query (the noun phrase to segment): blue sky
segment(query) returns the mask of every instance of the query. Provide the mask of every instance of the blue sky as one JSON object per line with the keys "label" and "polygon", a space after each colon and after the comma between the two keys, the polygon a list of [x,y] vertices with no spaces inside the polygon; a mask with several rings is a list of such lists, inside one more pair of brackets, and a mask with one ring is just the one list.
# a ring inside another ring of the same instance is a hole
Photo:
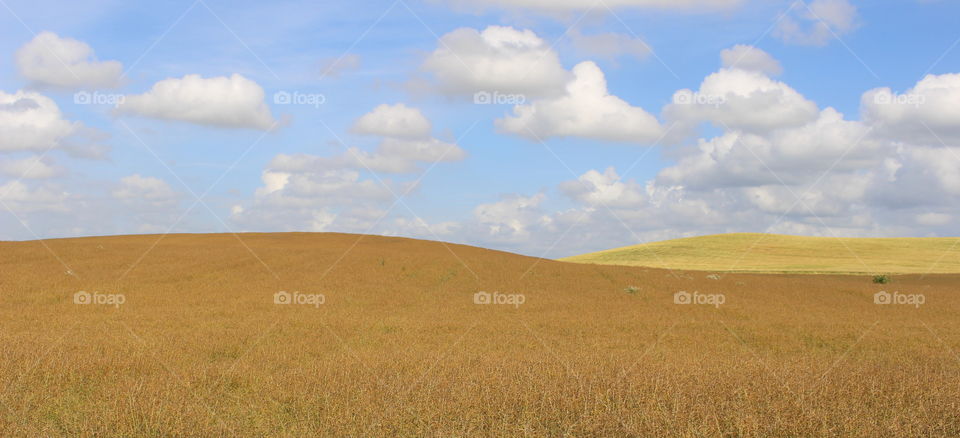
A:
{"label": "blue sky", "polygon": [[[956,22],[960,6],[947,1],[853,1],[647,0],[480,1],[312,2],[61,2],[4,0],[0,13],[0,98],[0,208],[0,239],[163,232],[330,231],[399,235],[453,241],[552,257],[680,236],[740,231],[859,236],[954,236],[960,185],[960,52]],[[475,92],[514,96],[520,105],[475,103]],[[322,100],[319,105],[284,104],[275,98],[281,92]],[[687,89],[704,100],[679,102],[676,92]],[[76,98],[86,92],[105,100],[97,106]]]}

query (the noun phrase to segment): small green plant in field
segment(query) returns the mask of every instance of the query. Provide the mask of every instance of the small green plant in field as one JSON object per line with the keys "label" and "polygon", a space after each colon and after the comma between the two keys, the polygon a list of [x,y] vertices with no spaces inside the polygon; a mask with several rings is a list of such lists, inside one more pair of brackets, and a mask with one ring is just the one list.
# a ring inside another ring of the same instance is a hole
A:
{"label": "small green plant in field", "polygon": [[873,278],[873,283],[878,284],[885,284],[889,283],[891,279],[888,275],[883,274],[881,275],[874,275]]}
{"label": "small green plant in field", "polygon": [[634,286],[628,286],[623,290],[627,293],[633,295],[637,294],[641,291],[638,287]]}

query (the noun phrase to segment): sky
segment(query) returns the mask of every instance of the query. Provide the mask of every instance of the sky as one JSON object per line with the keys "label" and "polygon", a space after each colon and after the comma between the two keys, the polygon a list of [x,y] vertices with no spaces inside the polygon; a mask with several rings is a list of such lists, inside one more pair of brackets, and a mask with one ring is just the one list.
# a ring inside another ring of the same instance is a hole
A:
{"label": "sky", "polygon": [[380,234],[449,241],[545,257],[559,257],[656,240],[729,232],[761,232],[823,236],[957,236],[960,205],[960,4],[951,1],[749,0],[403,0],[338,2],[197,0],[163,2],[0,0],[0,185],[0,240],[148,233],[298,231]]}

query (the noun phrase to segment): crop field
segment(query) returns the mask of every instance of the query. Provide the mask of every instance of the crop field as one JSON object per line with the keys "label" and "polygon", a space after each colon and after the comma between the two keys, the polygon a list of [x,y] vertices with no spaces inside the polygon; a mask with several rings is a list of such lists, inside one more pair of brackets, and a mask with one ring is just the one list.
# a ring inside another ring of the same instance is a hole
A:
{"label": "crop field", "polygon": [[871,274],[910,273],[919,274],[942,273],[960,273],[960,238],[845,238],[796,236],[754,233],[735,233],[678,239],[617,248],[563,259],[571,262],[727,272],[796,273],[832,273]]}
{"label": "crop field", "polygon": [[102,237],[0,243],[0,436],[87,437],[497,436],[864,437],[891,436],[960,436],[960,274],[894,274],[889,284],[873,284],[869,275],[731,274],[551,261],[472,247],[408,239],[342,234],[279,233]]}

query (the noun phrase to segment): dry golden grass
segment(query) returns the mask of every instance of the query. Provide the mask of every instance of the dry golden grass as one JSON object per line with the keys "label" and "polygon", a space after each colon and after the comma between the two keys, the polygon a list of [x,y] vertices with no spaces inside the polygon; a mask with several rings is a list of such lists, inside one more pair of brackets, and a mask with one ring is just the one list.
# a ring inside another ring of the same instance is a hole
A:
{"label": "dry golden grass", "polygon": [[[868,277],[732,274],[711,281],[703,273],[557,262],[456,245],[392,238],[334,234],[243,234],[242,243],[232,235],[169,235],[136,264],[159,236],[131,236],[54,240],[45,242],[74,272],[74,277],[38,242],[0,243],[0,436],[283,436],[736,436],[759,437],[830,436],[960,436],[959,275],[898,276],[883,289],[925,296],[923,306],[873,304],[878,287]],[[319,306],[273,304],[278,290],[325,294],[326,302]],[[521,306],[473,304],[478,289],[526,296]],[[125,295],[121,306],[73,304],[78,290]],[[678,290],[726,296],[723,306],[673,304]]]}
{"label": "dry golden grass", "polygon": [[850,238],[816,237],[753,233],[732,233],[669,240],[606,250],[562,259],[571,262],[727,272],[788,273],[856,273],[879,274],[910,273],[917,274],[944,273],[960,273],[960,238]]}

